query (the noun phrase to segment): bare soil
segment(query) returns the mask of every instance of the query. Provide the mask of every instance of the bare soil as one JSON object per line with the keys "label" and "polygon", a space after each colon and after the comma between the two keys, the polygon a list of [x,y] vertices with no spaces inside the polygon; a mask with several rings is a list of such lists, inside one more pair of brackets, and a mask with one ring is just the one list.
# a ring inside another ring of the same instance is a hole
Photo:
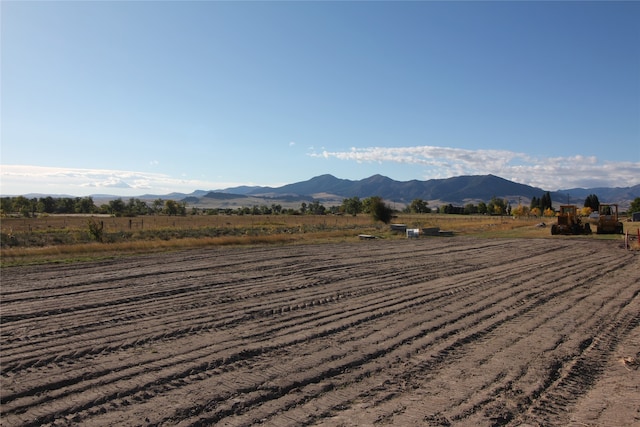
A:
{"label": "bare soil", "polygon": [[369,240],[353,243],[247,248],[202,249],[69,265],[14,267],[1,270],[1,426],[124,425],[193,426],[212,425],[335,426],[412,425],[435,426],[640,426],[640,254],[622,250],[618,242],[575,238],[519,240],[502,239],[439,238],[391,241]]}

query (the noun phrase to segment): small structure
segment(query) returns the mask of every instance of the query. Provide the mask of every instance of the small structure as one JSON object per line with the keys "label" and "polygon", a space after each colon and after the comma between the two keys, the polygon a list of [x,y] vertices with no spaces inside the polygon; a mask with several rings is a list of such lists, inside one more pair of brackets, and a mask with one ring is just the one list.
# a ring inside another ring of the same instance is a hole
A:
{"label": "small structure", "polygon": [[399,233],[405,233],[407,229],[407,228],[406,224],[391,224],[390,227],[392,232]]}
{"label": "small structure", "polygon": [[420,230],[421,229],[406,229],[406,237],[409,238],[419,238]]}
{"label": "small structure", "polygon": [[359,234],[358,236],[360,240],[364,240],[375,239],[376,237],[377,236],[366,234]]}
{"label": "small structure", "polygon": [[632,221],[635,222],[640,222],[640,212],[636,212],[632,213]]}
{"label": "small structure", "polygon": [[420,233],[425,236],[442,237],[447,237],[454,236],[454,232],[452,231],[446,231],[442,230],[441,231],[439,227],[431,227],[427,228],[423,228]]}
{"label": "small structure", "polygon": [[422,234],[426,236],[438,236],[440,231],[440,228],[438,227],[430,227],[428,228],[423,228],[422,230]]}

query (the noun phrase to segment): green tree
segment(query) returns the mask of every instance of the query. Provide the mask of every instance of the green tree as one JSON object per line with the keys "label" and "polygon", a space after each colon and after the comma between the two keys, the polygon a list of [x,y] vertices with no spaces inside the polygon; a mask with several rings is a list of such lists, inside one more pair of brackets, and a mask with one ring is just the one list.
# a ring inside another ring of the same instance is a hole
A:
{"label": "green tree", "polygon": [[273,213],[272,209],[269,206],[265,205],[261,205],[260,208],[260,213],[263,215],[269,215]]}
{"label": "green tree", "polygon": [[495,195],[487,205],[487,213],[494,215],[502,215],[507,213],[507,204],[505,200],[497,198]]}
{"label": "green tree", "polygon": [[640,197],[636,197],[632,202],[630,205],[628,212],[632,213],[635,212],[640,212]]}
{"label": "green tree", "polygon": [[313,201],[308,207],[309,213],[313,214],[314,215],[324,215],[326,212],[326,208],[318,201]]}
{"label": "green tree", "polygon": [[345,213],[355,216],[359,213],[363,212],[363,202],[356,196],[346,199],[344,199],[341,208],[341,210]]}
{"label": "green tree", "polygon": [[3,215],[5,215],[9,214],[13,212],[13,201],[11,197],[2,197],[0,200],[0,210]]}
{"label": "green tree", "polygon": [[421,199],[414,199],[409,206],[409,211],[412,213],[429,213],[432,211],[431,210],[428,206],[428,202],[425,201]]}
{"label": "green tree", "polygon": [[93,201],[92,197],[85,197],[76,199],[75,208],[76,213],[92,213],[96,211],[96,207]]}
{"label": "green tree", "polygon": [[150,209],[146,202],[136,198],[130,198],[126,205],[125,212],[127,216],[133,216],[144,215],[148,214]]}
{"label": "green tree", "polygon": [[152,206],[153,212],[156,213],[156,214],[161,212],[163,208],[164,204],[164,201],[161,199],[157,199],[153,201]]}
{"label": "green tree", "polygon": [[165,201],[165,205],[164,212],[168,215],[178,215],[179,210],[179,206],[178,203],[173,200],[167,200]]}
{"label": "green tree", "polygon": [[124,213],[126,208],[126,204],[122,201],[123,200],[119,198],[114,200],[109,201],[109,209],[111,214],[117,216],[122,216]]}
{"label": "green tree", "polygon": [[187,214],[187,204],[185,201],[181,201],[183,202],[178,203],[178,214],[182,216],[186,216]]}
{"label": "green tree", "polygon": [[531,200],[530,207],[530,209],[538,208],[539,210],[540,206],[540,199],[535,196],[533,196]]}
{"label": "green tree", "polygon": [[380,221],[386,224],[390,223],[393,215],[393,211],[391,207],[384,203],[384,201],[378,196],[369,197],[370,201],[370,208],[372,217],[376,221]]}
{"label": "green tree", "polygon": [[67,197],[63,197],[56,200],[56,206],[55,213],[75,213],[75,208],[76,202],[74,198]]}
{"label": "green tree", "polygon": [[38,211],[44,213],[54,213],[55,211],[56,206],[56,202],[54,198],[50,196],[48,196],[44,198],[40,198],[38,204]]}
{"label": "green tree", "polygon": [[362,205],[361,212],[368,214],[371,214],[372,212],[372,198],[370,197],[362,200]]}
{"label": "green tree", "polygon": [[477,212],[481,214],[486,214],[488,210],[485,202],[482,201],[478,203]]}
{"label": "green tree", "polygon": [[469,203],[464,206],[464,213],[467,214],[473,214],[478,213],[478,207],[473,204],[474,203]]}
{"label": "green tree", "polygon": [[547,191],[542,197],[540,200],[540,209],[543,211],[547,209],[552,208],[552,202],[551,197],[549,192]]}
{"label": "green tree", "polygon": [[13,212],[20,212],[24,217],[29,217],[32,211],[32,204],[31,200],[23,196],[18,196],[13,199]]}
{"label": "green tree", "polygon": [[585,207],[589,207],[594,212],[598,212],[600,203],[596,194],[591,194],[589,195],[588,195],[584,202],[583,206]]}

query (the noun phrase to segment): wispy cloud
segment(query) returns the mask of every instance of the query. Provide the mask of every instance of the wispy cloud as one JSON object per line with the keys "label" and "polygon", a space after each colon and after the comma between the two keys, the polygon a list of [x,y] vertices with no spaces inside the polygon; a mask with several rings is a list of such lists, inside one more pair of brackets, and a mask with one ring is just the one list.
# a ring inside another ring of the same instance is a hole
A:
{"label": "wispy cloud", "polygon": [[347,161],[385,163],[399,163],[419,165],[424,168],[423,179],[452,177],[462,175],[473,175],[494,174],[513,181],[551,190],[565,189],[574,187],[627,186],[640,184],[640,162],[617,162],[599,161],[596,157],[590,156],[555,157],[541,158],[506,150],[471,150],[432,146],[414,146],[412,147],[382,147],[352,148],[346,151],[333,151],[311,152],[310,156],[318,158],[334,158]]}
{"label": "wispy cloud", "polygon": [[0,170],[0,194],[21,194],[36,193],[69,194],[75,196],[104,193],[125,196],[136,196],[144,193],[165,194],[173,192],[182,192],[189,193],[197,189],[208,190],[230,187],[247,183],[225,182],[213,182],[204,180],[190,179],[184,177],[176,178],[164,174],[116,170],[46,167],[22,165],[1,165]]}

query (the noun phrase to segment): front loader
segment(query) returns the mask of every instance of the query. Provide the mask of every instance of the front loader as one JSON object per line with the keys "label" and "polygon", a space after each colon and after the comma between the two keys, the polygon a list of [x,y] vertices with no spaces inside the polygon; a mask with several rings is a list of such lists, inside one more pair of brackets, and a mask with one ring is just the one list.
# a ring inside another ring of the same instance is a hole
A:
{"label": "front loader", "polygon": [[557,224],[552,225],[551,230],[551,235],[588,235],[592,233],[589,223],[583,224],[577,214],[577,209],[576,205],[562,205],[557,216]]}
{"label": "front loader", "polygon": [[623,223],[618,220],[618,204],[599,204],[599,214],[596,234],[623,234]]}

